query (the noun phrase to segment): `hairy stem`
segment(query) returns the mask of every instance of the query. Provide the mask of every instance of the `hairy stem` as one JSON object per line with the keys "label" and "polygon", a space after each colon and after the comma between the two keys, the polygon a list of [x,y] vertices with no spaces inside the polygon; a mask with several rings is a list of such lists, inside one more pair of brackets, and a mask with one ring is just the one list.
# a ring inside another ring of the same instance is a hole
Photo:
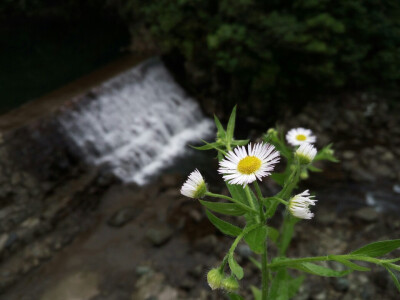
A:
{"label": "hairy stem", "polygon": [[228,200],[235,203],[236,204],[242,208],[247,211],[252,211],[253,213],[257,213],[257,211],[254,207],[250,207],[235,199],[228,196],[223,195],[219,194],[211,193],[212,192],[207,192],[206,195],[211,197],[223,199]]}

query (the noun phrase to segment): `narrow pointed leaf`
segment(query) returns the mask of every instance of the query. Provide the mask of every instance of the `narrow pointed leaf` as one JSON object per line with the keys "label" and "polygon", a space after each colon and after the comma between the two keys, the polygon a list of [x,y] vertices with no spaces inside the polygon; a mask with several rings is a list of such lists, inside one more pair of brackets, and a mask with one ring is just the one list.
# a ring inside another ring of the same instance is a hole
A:
{"label": "narrow pointed leaf", "polygon": [[228,263],[231,270],[234,275],[240,280],[243,278],[244,273],[242,268],[236,261],[233,256],[233,254],[230,254],[228,258]]}
{"label": "narrow pointed leaf", "polygon": [[221,123],[216,115],[214,115],[214,119],[218,132],[217,131],[217,136],[222,139],[224,139],[226,137],[226,133]]}
{"label": "narrow pointed leaf", "polygon": [[310,165],[309,164],[308,169],[312,172],[322,172],[323,170],[314,166]]}
{"label": "narrow pointed leaf", "polygon": [[390,275],[395,285],[399,292],[400,292],[400,284],[398,279],[396,275],[388,268],[386,268]]}
{"label": "narrow pointed leaf", "polygon": [[233,141],[232,142],[232,146],[243,146],[248,144],[249,142],[249,140],[235,140]]}
{"label": "narrow pointed leaf", "polygon": [[289,295],[289,299],[293,298],[297,293],[301,285],[304,280],[305,276],[298,276],[300,277],[292,278],[289,282],[289,289],[288,293]]}
{"label": "narrow pointed leaf", "polygon": [[268,296],[268,300],[287,300],[289,299],[288,290],[288,278],[289,276],[286,269],[284,268],[280,268],[277,272],[271,284],[270,292]]}
{"label": "narrow pointed leaf", "polygon": [[249,246],[251,250],[258,254],[261,254],[264,248],[265,242],[266,242],[267,232],[267,228],[264,226],[255,229],[251,231],[244,236],[244,239]]}
{"label": "narrow pointed leaf", "polygon": [[249,204],[247,200],[245,192],[242,186],[238,185],[234,185],[227,183],[226,184],[226,185],[231,195],[234,199],[239,201],[248,206]]}
{"label": "narrow pointed leaf", "polygon": [[230,141],[233,139],[234,130],[235,126],[236,114],[236,106],[235,106],[232,111],[231,115],[228,122],[226,134],[227,134],[227,140]]}
{"label": "narrow pointed leaf", "polygon": [[199,200],[200,203],[207,208],[215,212],[227,215],[238,216],[244,215],[247,212],[235,203],[231,203],[211,202],[207,201]]}
{"label": "narrow pointed leaf", "polygon": [[290,265],[287,267],[293,268],[312,274],[327,277],[341,277],[346,275],[350,273],[351,271],[352,270],[338,271],[325,267],[313,263],[305,262],[304,262],[296,265]]}
{"label": "narrow pointed leaf", "polygon": [[253,294],[254,298],[254,300],[261,300],[262,298],[261,299],[262,295],[261,290],[256,287],[252,285],[251,284],[250,288]]}
{"label": "narrow pointed leaf", "polygon": [[267,227],[267,235],[275,244],[278,240],[279,236],[279,231],[276,229],[272,227],[268,226]]}
{"label": "narrow pointed leaf", "polygon": [[354,263],[348,260],[344,259],[340,257],[332,256],[330,256],[332,259],[350,268],[351,269],[359,271],[370,271],[370,268],[364,267]]}
{"label": "narrow pointed leaf", "polygon": [[362,247],[350,253],[356,255],[361,255],[373,257],[379,257],[399,248],[400,248],[400,239],[396,239],[398,240],[391,240],[375,242]]}
{"label": "narrow pointed leaf", "polygon": [[211,213],[210,211],[206,210],[206,214],[211,223],[218,229],[223,233],[234,237],[238,236],[242,231],[240,228],[227,222],[220,219]]}

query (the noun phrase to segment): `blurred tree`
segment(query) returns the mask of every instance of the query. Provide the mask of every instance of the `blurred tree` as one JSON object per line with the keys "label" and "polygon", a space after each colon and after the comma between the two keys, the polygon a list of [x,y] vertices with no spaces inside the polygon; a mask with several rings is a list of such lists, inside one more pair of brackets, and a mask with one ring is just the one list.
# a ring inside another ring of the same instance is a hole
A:
{"label": "blurred tree", "polygon": [[189,87],[197,94],[221,100],[221,105],[252,100],[248,108],[264,113],[260,108],[270,108],[278,102],[289,101],[291,105],[299,105],[309,99],[313,99],[322,94],[348,90],[395,91],[400,75],[400,0],[380,0],[272,0],[268,1],[258,0],[157,0],[151,1],[129,0],[111,0],[118,5],[121,13],[133,23],[133,38],[143,39],[143,32],[150,33],[161,53],[178,53],[185,58],[186,75],[191,78]]}

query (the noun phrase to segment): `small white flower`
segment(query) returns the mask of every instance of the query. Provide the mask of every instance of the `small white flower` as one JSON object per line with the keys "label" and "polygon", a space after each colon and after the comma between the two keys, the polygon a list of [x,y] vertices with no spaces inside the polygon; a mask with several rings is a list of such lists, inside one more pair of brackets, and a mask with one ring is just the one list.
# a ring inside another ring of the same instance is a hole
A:
{"label": "small white flower", "polygon": [[235,148],[235,149],[229,152],[223,160],[219,162],[220,167],[218,172],[225,175],[223,175],[224,180],[231,184],[239,184],[244,186],[256,180],[261,180],[262,177],[270,175],[270,171],[274,170],[274,165],[279,162],[280,159],[278,150],[277,152],[274,146],[269,144],[259,143],[253,145],[249,144],[247,150],[244,146]]}
{"label": "small white flower", "polygon": [[316,200],[310,199],[314,197],[315,196],[310,196],[309,191],[310,190],[305,190],[305,191],[301,193],[296,195],[290,199],[289,206],[289,210],[292,215],[298,218],[305,219],[310,219],[315,215],[310,211],[309,206],[311,205],[315,205]]}
{"label": "small white flower", "polygon": [[200,172],[196,169],[189,175],[189,176],[185,183],[183,185],[180,191],[182,195],[192,198],[203,198],[207,191],[207,187],[205,182]]}
{"label": "small white flower", "polygon": [[299,127],[301,128],[294,128],[288,131],[287,135],[286,133],[286,138],[288,143],[294,146],[297,146],[306,143],[315,143],[316,139],[311,130],[303,128]]}
{"label": "small white flower", "polygon": [[297,156],[301,164],[302,164],[306,165],[311,163],[315,157],[317,153],[317,152],[316,148],[312,145],[310,144],[304,143],[302,144],[301,144],[295,152],[296,156]]}

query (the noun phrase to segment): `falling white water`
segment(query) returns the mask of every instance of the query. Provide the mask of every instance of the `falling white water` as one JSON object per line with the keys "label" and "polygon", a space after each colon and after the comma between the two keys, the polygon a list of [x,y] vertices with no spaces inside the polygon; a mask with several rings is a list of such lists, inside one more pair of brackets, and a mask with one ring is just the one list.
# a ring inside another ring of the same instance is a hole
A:
{"label": "falling white water", "polygon": [[213,126],[211,121],[203,116],[197,103],[186,95],[184,91],[178,86],[163,64],[159,59],[151,59],[130,70],[119,75],[104,83],[95,90],[90,101],[82,101],[83,105],[78,105],[76,109],[69,110],[60,117],[61,124],[73,144],[74,151],[80,154],[88,164],[98,166],[104,171],[111,172],[123,181],[144,184],[150,176],[155,174],[161,169],[171,164],[173,158],[183,153],[188,142],[195,142],[210,136]]}

